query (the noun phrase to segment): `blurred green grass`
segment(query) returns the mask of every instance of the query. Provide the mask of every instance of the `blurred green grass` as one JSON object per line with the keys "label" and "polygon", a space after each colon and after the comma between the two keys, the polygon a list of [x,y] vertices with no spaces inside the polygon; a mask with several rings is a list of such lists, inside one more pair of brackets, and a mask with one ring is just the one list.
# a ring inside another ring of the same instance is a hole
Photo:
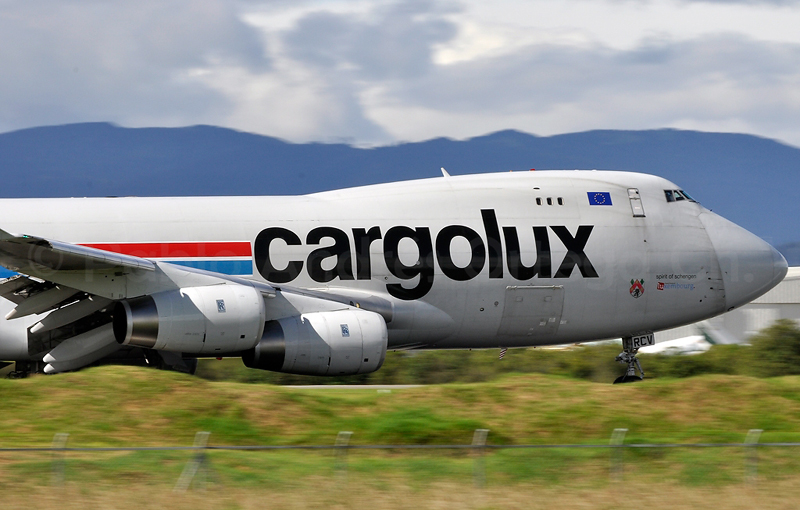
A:
{"label": "blurred green grass", "polygon": [[[749,428],[764,428],[761,442],[800,441],[800,376],[773,378],[709,375],[683,379],[655,379],[632,385],[613,386],[542,374],[509,375],[492,382],[433,385],[379,392],[372,388],[298,388],[259,384],[212,382],[178,373],[131,367],[102,367],[56,376],[37,376],[22,380],[0,380],[0,397],[4,411],[0,416],[0,447],[49,446],[56,431],[70,433],[69,446],[191,446],[196,431],[211,431],[210,445],[332,445],[339,430],[353,431],[352,444],[470,444],[475,428],[490,428],[488,444],[607,444],[613,428],[629,428],[626,443],[742,442]],[[612,452],[608,449],[487,450],[484,458],[488,484],[533,482],[598,486],[607,484]],[[686,485],[722,485],[742,482],[745,468],[745,448],[624,450],[625,470],[641,481],[673,480]],[[214,451],[207,452],[216,480],[224,486],[252,486],[297,483],[312,476],[336,477],[334,451]],[[351,474],[380,480],[397,476],[421,489],[439,481],[470,484],[476,456],[467,450],[403,451],[350,450],[347,458]],[[165,452],[68,452],[65,457],[67,480],[78,483],[174,484],[193,451]],[[0,453],[0,488],[24,484],[48,484],[53,456],[49,453]],[[780,481],[800,472],[798,449],[759,448],[761,476]]]}
{"label": "blurred green grass", "polygon": [[[337,380],[333,382],[426,383],[418,387],[385,389],[316,387],[308,388],[209,379],[241,379],[236,373],[263,374],[240,366],[238,360],[208,361],[200,367],[216,366],[204,378],[143,368],[106,366],[53,376],[35,376],[22,380],[0,380],[0,447],[49,446],[55,433],[70,433],[69,446],[190,446],[197,431],[211,431],[210,445],[332,445],[339,430],[353,431],[352,444],[470,444],[475,428],[489,428],[489,445],[607,444],[614,428],[628,428],[627,443],[741,443],[749,429],[764,428],[761,442],[800,442],[800,376],[762,377],[771,373],[794,372],[795,327],[782,324],[751,346],[716,346],[701,357],[642,356],[649,375],[655,376],[638,384],[614,386],[608,383],[621,369],[612,360],[620,348],[610,344],[564,351],[512,351],[500,362],[493,353],[465,351],[393,354],[375,379]],[[486,451],[484,461],[488,485],[535,483],[602,487],[607,484],[612,457],[610,449],[518,449]],[[662,449],[626,449],[623,453],[625,472],[646,484],[668,480],[687,486],[721,486],[743,483],[747,453],[744,448]],[[467,450],[351,450],[348,454],[349,474],[375,483],[378,491],[395,479],[421,490],[439,482],[470,486],[476,457]],[[333,451],[213,451],[208,452],[214,479],[225,487],[295,486],[305,488],[313,477],[336,478],[336,460]],[[67,482],[115,487],[133,483],[158,486],[174,484],[193,452],[69,452],[64,456]],[[51,477],[52,453],[0,453],[0,490],[47,485]],[[758,448],[760,477],[773,481],[790,480],[800,472],[800,457],[796,448]],[[778,352],[759,358],[764,349]]]}
{"label": "blurred green grass", "polygon": [[508,375],[486,383],[456,383],[377,391],[373,388],[298,388],[259,384],[213,382],[182,374],[143,368],[108,366],[54,376],[36,376],[21,380],[0,380],[0,400],[5,411],[0,415],[0,446],[49,446],[55,432],[69,432],[71,446],[191,445],[196,431],[210,430],[212,444],[332,444],[339,430],[353,431],[355,444],[470,444],[475,428],[490,428],[489,441],[494,444],[606,443],[613,428],[629,428],[628,442],[740,442],[749,428],[764,428],[763,441],[800,441],[800,376],[769,378],[721,375],[707,375],[681,379],[654,379],[627,385],[601,384],[542,374]]}
{"label": "blurred green grass", "polygon": [[[248,369],[238,359],[200,360],[197,375],[208,380],[289,385],[324,384],[437,384],[460,382],[467,383],[493,381],[511,374],[539,374],[554,375],[595,382],[611,382],[624,371],[624,366],[614,361],[621,350],[621,341],[607,343],[582,345],[559,349],[536,348],[510,349],[502,360],[498,360],[499,350],[417,351],[389,352],[382,368],[374,373],[355,376],[325,378],[287,374]],[[800,374],[800,329],[794,321],[780,320],[750,340],[751,345],[715,345],[707,352],[690,356],[657,354],[639,354],[648,379],[683,378],[699,375],[718,374],[769,377]]]}

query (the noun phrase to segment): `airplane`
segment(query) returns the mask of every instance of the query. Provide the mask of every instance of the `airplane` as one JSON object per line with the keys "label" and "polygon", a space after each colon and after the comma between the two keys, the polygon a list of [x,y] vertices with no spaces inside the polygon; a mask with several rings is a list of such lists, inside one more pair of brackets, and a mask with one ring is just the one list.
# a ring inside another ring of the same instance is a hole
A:
{"label": "airplane", "polygon": [[645,376],[636,354],[639,348],[655,344],[654,332],[706,319],[743,305],[780,283],[787,271],[787,261],[765,241],[698,204],[689,194],[665,178],[633,172],[556,170],[451,176],[443,170],[443,177],[366,186],[297,196],[17,199],[0,199],[0,264],[6,269],[0,278],[0,359],[15,363],[15,376],[76,370],[93,363],[142,361],[191,373],[198,357],[241,357],[246,367],[298,374],[333,376],[369,373],[381,368],[388,350],[509,348],[567,344],[622,337],[624,349],[616,359],[627,367],[617,382],[639,381]]}

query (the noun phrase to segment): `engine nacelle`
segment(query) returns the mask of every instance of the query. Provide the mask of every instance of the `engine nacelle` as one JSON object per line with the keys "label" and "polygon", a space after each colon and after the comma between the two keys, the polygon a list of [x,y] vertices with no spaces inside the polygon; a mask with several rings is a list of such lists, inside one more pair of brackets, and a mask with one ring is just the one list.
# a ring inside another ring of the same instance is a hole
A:
{"label": "engine nacelle", "polygon": [[242,357],[244,364],[248,367],[295,374],[336,376],[369,373],[378,370],[383,364],[387,350],[388,334],[386,322],[379,314],[363,310],[342,310],[338,311],[316,312],[267,322],[261,339],[255,347],[245,352]]}
{"label": "engine nacelle", "polygon": [[213,286],[195,287],[166,291],[119,302],[115,305],[113,316],[113,329],[116,340],[121,344],[170,351],[198,354],[209,354],[240,351],[252,348],[261,338],[265,321],[265,307],[262,295],[254,287],[238,284],[222,284]]}

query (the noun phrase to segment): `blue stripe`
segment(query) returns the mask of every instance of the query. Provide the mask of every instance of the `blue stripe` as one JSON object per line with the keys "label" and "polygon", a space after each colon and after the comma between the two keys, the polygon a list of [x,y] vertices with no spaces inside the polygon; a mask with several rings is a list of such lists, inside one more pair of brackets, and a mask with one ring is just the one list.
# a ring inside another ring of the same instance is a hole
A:
{"label": "blue stripe", "polygon": [[8,278],[12,276],[19,274],[4,267],[0,266],[0,278]]}
{"label": "blue stripe", "polygon": [[253,275],[253,264],[252,260],[168,260],[163,261],[173,264],[189,267],[230,275]]}
{"label": "blue stripe", "polygon": [[[253,274],[253,265],[252,260],[203,260],[199,261],[195,260],[165,260],[167,262],[178,265],[211,271],[229,275],[245,275],[249,276]],[[4,267],[0,266],[0,279],[8,278],[20,274]]]}

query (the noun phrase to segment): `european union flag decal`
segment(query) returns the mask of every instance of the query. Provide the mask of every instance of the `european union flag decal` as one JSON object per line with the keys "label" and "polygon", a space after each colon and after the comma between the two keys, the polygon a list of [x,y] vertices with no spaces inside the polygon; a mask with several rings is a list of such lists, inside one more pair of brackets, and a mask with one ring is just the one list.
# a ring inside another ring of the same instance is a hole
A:
{"label": "european union flag decal", "polygon": [[612,204],[611,198],[609,192],[587,192],[589,204],[592,205],[604,205],[611,206]]}

